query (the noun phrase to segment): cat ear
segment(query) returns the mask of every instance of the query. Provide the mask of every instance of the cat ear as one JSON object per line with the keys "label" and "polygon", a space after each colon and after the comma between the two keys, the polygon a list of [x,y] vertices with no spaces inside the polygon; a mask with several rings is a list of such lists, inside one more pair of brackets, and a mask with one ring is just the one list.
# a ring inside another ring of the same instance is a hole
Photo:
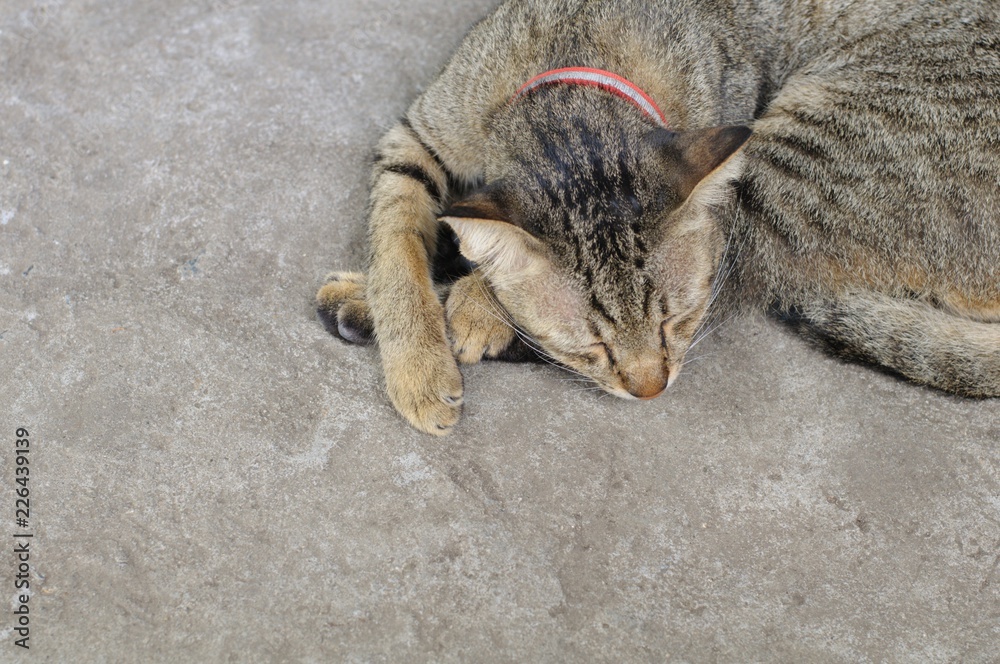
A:
{"label": "cat ear", "polygon": [[664,129],[658,130],[652,135],[651,139],[665,162],[669,178],[678,194],[680,200],[686,200],[702,183],[714,178],[709,177],[715,175],[736,160],[731,159],[751,135],[751,130],[747,126],[736,125],[672,132]]}
{"label": "cat ear", "polygon": [[529,233],[512,223],[511,218],[495,188],[488,188],[474,193],[453,205],[441,215],[440,221],[448,224],[454,231],[459,240],[459,250],[466,258],[475,263],[492,279],[513,278],[526,276],[539,262],[543,253],[541,242]]}

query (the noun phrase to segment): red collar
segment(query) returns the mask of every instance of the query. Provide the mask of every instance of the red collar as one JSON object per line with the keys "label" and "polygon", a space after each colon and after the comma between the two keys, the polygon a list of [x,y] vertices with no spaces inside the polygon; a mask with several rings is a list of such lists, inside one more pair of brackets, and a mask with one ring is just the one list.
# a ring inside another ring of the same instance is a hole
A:
{"label": "red collar", "polygon": [[554,84],[565,84],[586,85],[603,89],[628,101],[637,107],[661,126],[666,127],[665,117],[654,101],[640,88],[626,79],[608,71],[597,69],[573,67],[551,70],[535,76],[524,84],[511,99],[511,103],[540,86]]}

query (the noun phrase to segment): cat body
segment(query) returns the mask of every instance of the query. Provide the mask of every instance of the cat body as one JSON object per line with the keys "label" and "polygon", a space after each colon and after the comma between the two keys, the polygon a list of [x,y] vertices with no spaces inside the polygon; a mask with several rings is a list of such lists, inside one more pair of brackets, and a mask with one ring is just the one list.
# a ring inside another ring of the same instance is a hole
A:
{"label": "cat body", "polygon": [[[520,355],[527,345],[623,398],[653,398],[673,381],[695,336],[709,317],[744,307],[770,308],[840,355],[877,363],[922,383],[969,396],[1000,396],[1000,22],[991,2],[914,3],[895,0],[620,1],[520,0],[505,3],[473,29],[443,72],[380,142],[373,175],[370,214],[371,260],[368,275],[335,273],[317,296],[321,315],[347,340],[377,339],[392,403],[416,428],[442,434],[458,422],[463,385],[456,361]],[[571,67],[623,80],[662,112],[663,121],[606,87],[557,83],[521,91],[527,81]],[[440,249],[441,219],[454,231],[473,270],[443,291],[431,277]]]}

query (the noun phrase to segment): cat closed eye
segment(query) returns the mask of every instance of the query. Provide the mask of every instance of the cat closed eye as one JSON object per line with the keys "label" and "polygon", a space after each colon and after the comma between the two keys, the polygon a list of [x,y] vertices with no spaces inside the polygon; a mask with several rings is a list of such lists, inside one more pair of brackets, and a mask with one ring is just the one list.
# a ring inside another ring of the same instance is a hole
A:
{"label": "cat closed eye", "polygon": [[661,335],[665,347],[668,339],[690,339],[695,335],[702,324],[702,317],[698,312],[678,314],[667,319],[661,326]]}
{"label": "cat closed eye", "polygon": [[591,354],[597,360],[605,360],[612,362],[612,356],[609,348],[605,342],[599,342],[591,345],[588,349]]}
{"label": "cat closed eye", "polygon": [[660,333],[661,343],[664,348],[668,348],[668,339],[674,337],[683,330],[683,326],[688,323],[691,319],[685,319],[679,314],[674,314],[664,319],[660,326]]}

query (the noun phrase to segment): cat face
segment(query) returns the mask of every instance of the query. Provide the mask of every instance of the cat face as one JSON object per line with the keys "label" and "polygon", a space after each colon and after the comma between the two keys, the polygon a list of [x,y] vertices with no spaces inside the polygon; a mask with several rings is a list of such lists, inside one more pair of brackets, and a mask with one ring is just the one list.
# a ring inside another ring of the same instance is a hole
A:
{"label": "cat face", "polygon": [[709,213],[736,164],[720,169],[750,133],[744,128],[723,128],[683,137],[669,132],[653,141],[646,140],[628,154],[608,157],[606,148],[571,160],[550,145],[545,148],[560,164],[560,170],[551,169],[539,178],[538,161],[521,175],[512,173],[452,207],[444,218],[458,236],[462,253],[475,264],[497,298],[497,312],[526,333],[542,353],[621,398],[649,399],[659,395],[675,379],[709,305],[725,239]]}
{"label": "cat face", "polygon": [[[630,270],[610,269],[614,280],[596,272],[585,279],[564,264],[551,250],[516,228],[499,224],[491,230],[497,235],[496,253],[482,252],[476,241],[483,238],[491,222],[451,220],[470,259],[478,263],[498,302],[494,315],[505,317],[526,333],[544,355],[590,379],[610,393],[625,398],[649,399],[658,395],[677,377],[687,351],[702,320],[711,295],[723,243],[720,232],[709,219],[684,219],[692,212],[683,208],[663,223],[674,231],[644,259],[642,269],[632,263]],[[462,227],[471,223],[477,230]]]}

